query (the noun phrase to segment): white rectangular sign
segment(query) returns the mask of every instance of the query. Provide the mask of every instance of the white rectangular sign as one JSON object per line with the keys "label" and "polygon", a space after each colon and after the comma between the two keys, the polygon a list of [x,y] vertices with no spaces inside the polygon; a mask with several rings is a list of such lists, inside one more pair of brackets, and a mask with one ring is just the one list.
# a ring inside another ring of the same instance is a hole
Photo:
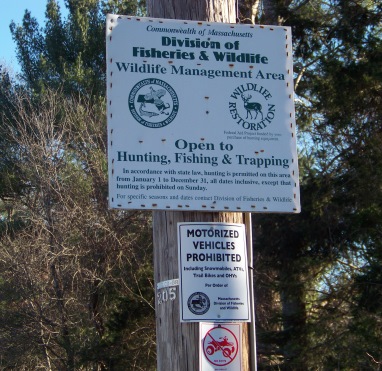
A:
{"label": "white rectangular sign", "polygon": [[199,327],[200,331],[199,366],[200,371],[242,371],[242,323],[206,323],[202,322]]}
{"label": "white rectangular sign", "polygon": [[247,322],[251,321],[250,314],[249,287],[248,278],[245,228],[244,224],[224,223],[178,223],[178,239],[180,282],[180,313],[181,321],[186,322],[191,321],[195,322],[208,321],[236,321]]}
{"label": "white rectangular sign", "polygon": [[107,15],[107,62],[109,202],[111,208],[271,212],[300,212],[298,169],[296,146],[292,58],[292,39],[289,27],[245,25],[141,18]]}

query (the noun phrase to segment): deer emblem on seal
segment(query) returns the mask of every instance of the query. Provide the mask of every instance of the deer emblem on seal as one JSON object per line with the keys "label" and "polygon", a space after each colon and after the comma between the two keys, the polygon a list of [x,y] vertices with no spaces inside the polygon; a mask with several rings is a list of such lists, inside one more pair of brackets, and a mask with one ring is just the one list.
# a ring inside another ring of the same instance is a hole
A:
{"label": "deer emblem on seal", "polygon": [[241,94],[241,97],[244,103],[244,107],[246,110],[247,114],[246,118],[247,120],[249,115],[251,120],[253,118],[251,110],[252,111],[256,113],[254,120],[255,118],[256,120],[259,113],[261,114],[261,119],[263,119],[262,108],[261,104],[259,103],[253,102],[249,102],[249,100],[253,97],[250,95],[245,96],[244,94]]}

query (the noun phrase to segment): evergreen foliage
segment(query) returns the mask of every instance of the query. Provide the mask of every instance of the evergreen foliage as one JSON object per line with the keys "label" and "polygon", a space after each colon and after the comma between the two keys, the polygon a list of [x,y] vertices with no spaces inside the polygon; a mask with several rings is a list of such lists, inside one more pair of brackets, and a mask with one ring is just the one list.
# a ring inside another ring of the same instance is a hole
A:
{"label": "evergreen foliage", "polygon": [[[372,302],[380,309],[381,301],[377,293],[382,287],[377,267],[381,265],[380,254],[380,242],[382,194],[381,160],[382,96],[381,51],[381,5],[371,1],[353,0],[349,1],[333,0],[328,2],[316,1],[299,1],[277,2],[277,18],[281,23],[292,27],[294,36],[296,105],[299,136],[302,212],[299,216],[264,215],[254,216],[257,281],[255,285],[258,292],[258,331],[261,367],[282,367],[286,369],[378,369],[381,358],[381,317],[364,304]],[[257,20],[267,22],[267,13],[260,6]],[[270,299],[280,301],[280,305],[263,304]]]}
{"label": "evergreen foliage", "polygon": [[64,88],[64,93],[69,95],[76,93],[97,97],[105,95],[105,18],[107,13],[136,15],[144,13],[144,5],[143,1],[125,0],[100,1],[96,0],[66,0],[65,4],[68,10],[68,15],[64,20],[61,14],[61,9],[55,0],[47,0],[45,28],[41,28],[28,10],[25,12],[22,25],[17,25],[12,21],[10,28],[17,47],[17,57],[22,69],[22,77],[29,88],[39,94],[45,86]]}

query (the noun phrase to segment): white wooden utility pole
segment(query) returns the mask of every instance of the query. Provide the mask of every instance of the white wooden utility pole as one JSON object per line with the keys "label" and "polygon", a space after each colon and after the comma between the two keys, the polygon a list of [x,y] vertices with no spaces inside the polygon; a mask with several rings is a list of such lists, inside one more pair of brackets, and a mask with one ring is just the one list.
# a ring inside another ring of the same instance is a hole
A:
{"label": "white wooden utility pole", "polygon": [[[178,298],[174,300],[168,300],[160,304],[156,299],[157,358],[157,371],[197,371],[199,367],[199,323],[181,323],[180,319]],[[153,211],[154,258],[154,266],[155,284],[166,281],[179,278],[178,265],[177,222],[217,222],[244,223],[243,213],[209,212]],[[195,0],[191,1],[185,0],[147,0],[148,17],[161,18],[232,23],[236,23],[236,2],[232,0]],[[242,359],[243,371],[250,371],[250,349],[248,325],[244,323],[243,328]]]}

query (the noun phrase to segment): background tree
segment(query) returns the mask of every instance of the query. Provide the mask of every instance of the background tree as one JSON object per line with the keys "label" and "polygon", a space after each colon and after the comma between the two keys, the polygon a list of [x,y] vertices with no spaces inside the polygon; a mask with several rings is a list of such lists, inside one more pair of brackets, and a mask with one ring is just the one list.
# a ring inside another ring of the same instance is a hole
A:
{"label": "background tree", "polygon": [[47,1],[46,27],[42,30],[28,11],[25,15],[22,26],[11,25],[22,69],[21,75],[23,85],[17,85],[6,73],[2,74],[1,157],[1,181],[7,185],[1,188],[1,196],[12,194],[12,219],[4,213],[0,223],[0,290],[1,294],[0,317],[5,324],[0,332],[1,366],[22,369],[115,369],[148,370],[155,366],[155,343],[152,274],[151,220],[148,214],[113,212],[107,209],[106,129],[104,89],[104,15],[110,11],[136,11],[138,4],[126,1],[105,2],[91,1],[66,1],[69,12],[67,19],[62,20],[57,4],[53,1]]}
{"label": "background tree", "polygon": [[[16,164],[25,186],[14,202],[14,222],[5,219],[2,223],[5,227],[0,243],[1,288],[5,298],[0,314],[5,325],[0,335],[2,347],[2,366],[23,369],[45,368],[74,370],[89,366],[95,369],[149,369],[155,355],[152,349],[154,342],[153,337],[152,246],[147,242],[151,226],[146,216],[139,213],[114,213],[104,207],[105,201],[97,198],[106,194],[105,150],[102,146],[104,134],[104,106],[93,107],[87,100],[69,100],[59,92],[48,90],[37,107],[27,95],[16,97],[16,115],[7,127],[7,135],[14,142]],[[15,221],[22,222],[22,227],[10,233],[10,228]]]}
{"label": "background tree", "polygon": [[98,97],[105,95],[105,19],[107,13],[122,14],[141,14],[144,10],[144,2],[137,0],[115,0],[109,1],[87,0],[66,0],[65,2],[68,12],[67,18],[63,19],[59,5],[53,0],[48,0],[45,14],[46,18],[45,27],[41,29],[36,19],[32,17],[30,12],[26,11],[21,25],[16,25],[13,21],[10,26],[11,32],[17,48],[17,58],[21,68],[21,76],[29,88],[38,93],[46,86],[64,88],[64,94],[80,93],[90,96]]}
{"label": "background tree", "polygon": [[[297,120],[299,130],[302,212],[299,216],[254,216],[256,242],[255,249],[257,275],[258,331],[260,355],[264,367],[283,365],[291,369],[308,369],[320,365],[324,368],[372,369],[379,366],[368,356],[367,348],[372,349],[380,357],[375,347],[380,347],[380,317],[374,312],[367,315],[364,307],[361,321],[354,320],[354,314],[360,310],[357,295],[365,298],[380,287],[380,277],[374,267],[380,263],[379,242],[382,177],[380,157],[381,131],[381,74],[376,66],[381,60],[381,6],[371,1],[265,1],[243,3],[242,12],[246,19],[251,18],[263,23],[286,24],[293,28],[296,73],[295,77]],[[376,278],[363,287],[359,283],[372,277]],[[252,8],[257,10],[257,14],[247,15]]]}

